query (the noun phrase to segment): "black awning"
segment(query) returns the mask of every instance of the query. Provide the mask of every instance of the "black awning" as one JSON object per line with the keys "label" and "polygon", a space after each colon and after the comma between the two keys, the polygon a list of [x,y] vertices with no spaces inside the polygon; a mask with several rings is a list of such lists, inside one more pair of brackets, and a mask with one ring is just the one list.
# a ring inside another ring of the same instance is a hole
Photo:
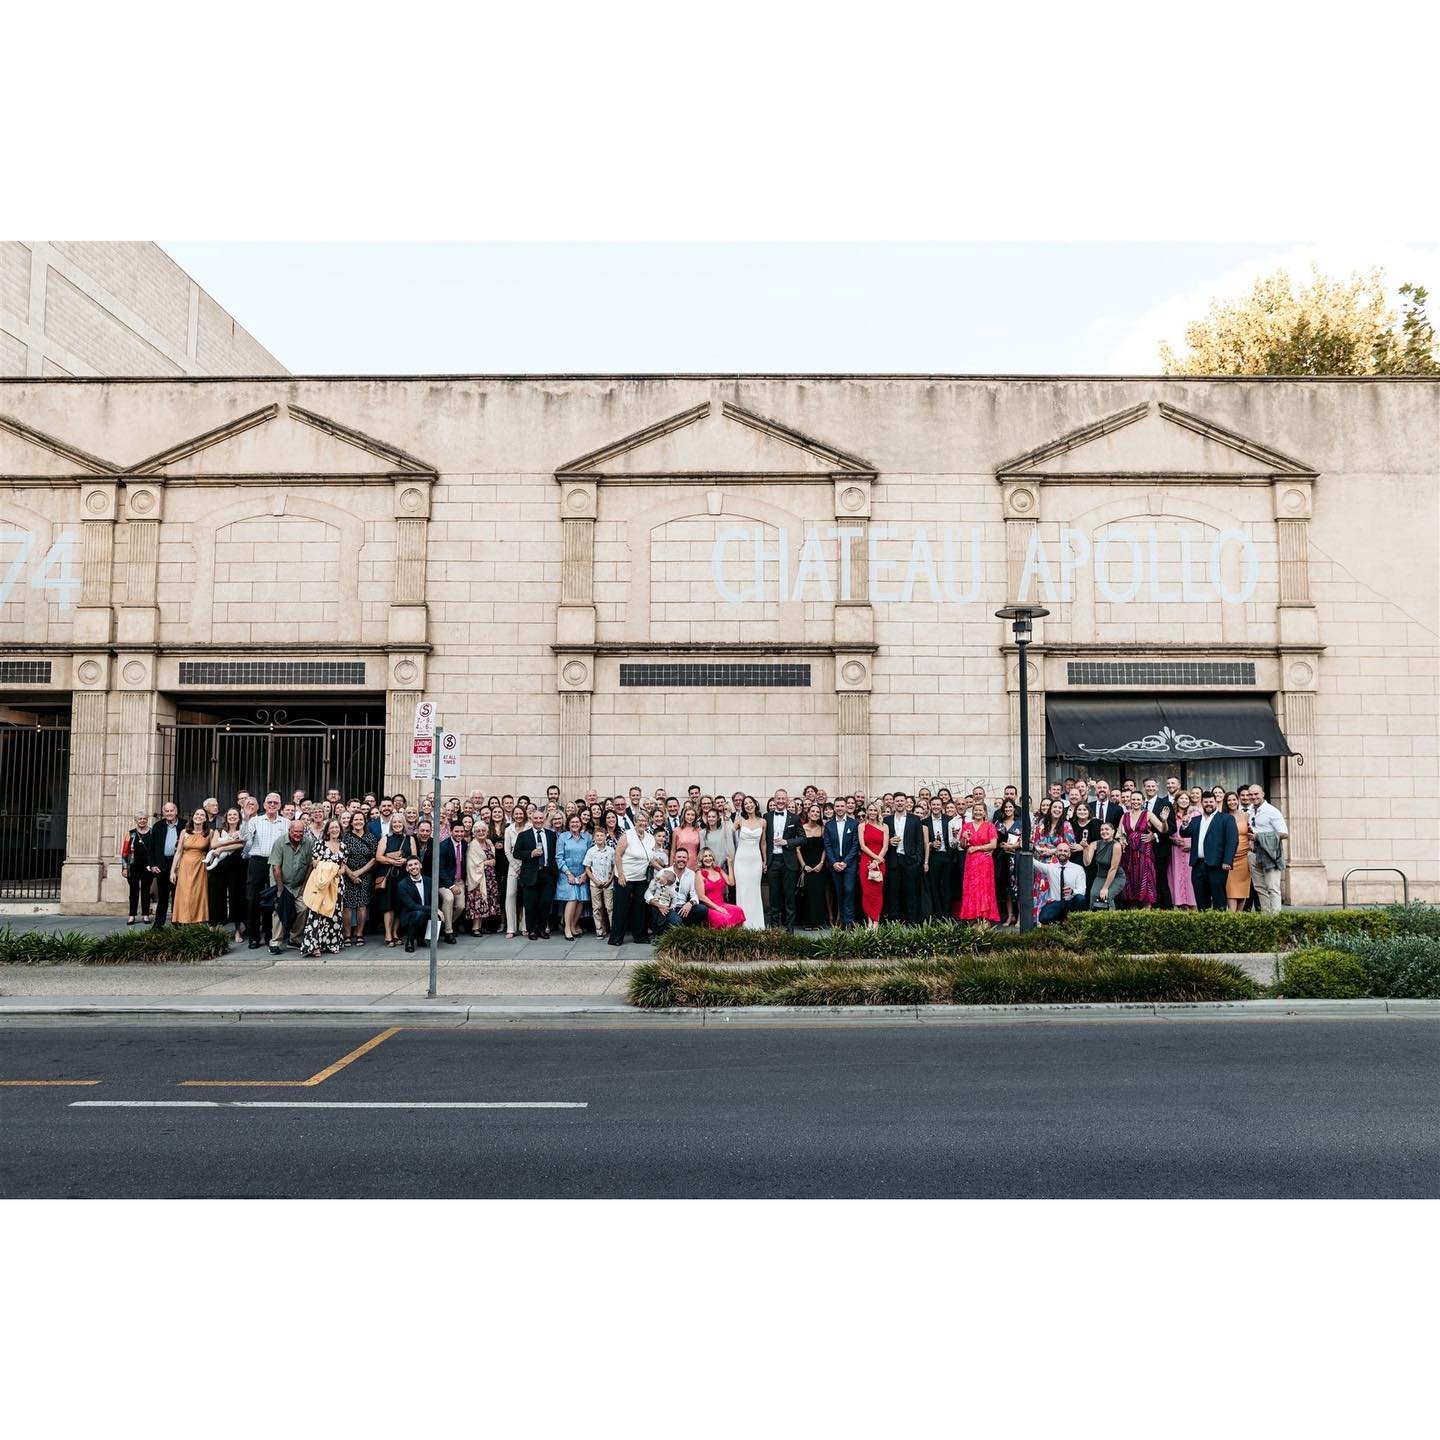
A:
{"label": "black awning", "polygon": [[1135,698],[1047,696],[1046,710],[1048,750],[1055,758],[1109,762],[1129,760],[1192,761],[1241,757],[1287,756],[1293,754],[1267,701],[1256,698],[1191,697],[1180,695]]}

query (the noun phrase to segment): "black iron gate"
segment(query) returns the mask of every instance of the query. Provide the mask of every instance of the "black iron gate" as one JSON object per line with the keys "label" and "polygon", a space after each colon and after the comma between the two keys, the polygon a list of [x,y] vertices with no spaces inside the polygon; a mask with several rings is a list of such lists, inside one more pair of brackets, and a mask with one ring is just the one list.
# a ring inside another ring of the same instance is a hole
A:
{"label": "black iron gate", "polygon": [[70,733],[68,725],[23,726],[0,723],[0,899],[58,899],[66,845],[67,796],[69,783]]}
{"label": "black iron gate", "polygon": [[385,726],[372,724],[333,725],[313,720],[288,721],[280,711],[272,719],[230,720],[206,724],[179,724],[160,727],[160,781],[164,799],[174,799],[184,815],[212,795],[227,806],[241,788],[260,797],[273,789],[287,801],[295,790],[302,790],[307,797],[321,798],[333,787],[346,800],[379,790],[384,776]]}

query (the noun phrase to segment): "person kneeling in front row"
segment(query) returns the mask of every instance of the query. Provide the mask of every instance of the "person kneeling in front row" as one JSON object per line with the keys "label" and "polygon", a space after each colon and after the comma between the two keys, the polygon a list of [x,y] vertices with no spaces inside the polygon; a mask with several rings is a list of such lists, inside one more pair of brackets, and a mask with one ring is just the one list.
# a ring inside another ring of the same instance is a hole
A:
{"label": "person kneeling in front row", "polygon": [[655,910],[657,931],[684,924],[705,925],[708,920],[708,907],[696,897],[694,872],[688,868],[688,851],[682,847],[675,850],[672,867],[667,867],[658,873],[646,893],[646,901]]}
{"label": "person kneeling in front row", "polygon": [[1039,925],[1063,922],[1070,913],[1088,908],[1089,898],[1087,894],[1085,873],[1082,867],[1071,859],[1071,846],[1062,840],[1055,848],[1053,861],[1036,864],[1036,870],[1045,874],[1050,898],[1040,909],[1037,918]]}
{"label": "person kneeling in front row", "polygon": [[412,858],[406,865],[405,874],[398,882],[395,895],[398,912],[397,929],[404,939],[406,952],[415,952],[417,940],[424,940],[434,907],[431,876],[423,872],[419,858]]}

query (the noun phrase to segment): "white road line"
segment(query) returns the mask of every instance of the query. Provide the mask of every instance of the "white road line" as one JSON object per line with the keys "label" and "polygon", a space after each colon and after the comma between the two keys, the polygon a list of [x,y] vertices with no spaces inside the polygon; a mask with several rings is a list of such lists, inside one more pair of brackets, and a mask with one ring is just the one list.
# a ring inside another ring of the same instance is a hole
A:
{"label": "white road line", "polygon": [[557,1109],[588,1108],[588,1102],[423,1102],[419,1101],[365,1102],[217,1101],[213,1100],[104,1100],[72,1102],[70,1108],[236,1108],[313,1109]]}

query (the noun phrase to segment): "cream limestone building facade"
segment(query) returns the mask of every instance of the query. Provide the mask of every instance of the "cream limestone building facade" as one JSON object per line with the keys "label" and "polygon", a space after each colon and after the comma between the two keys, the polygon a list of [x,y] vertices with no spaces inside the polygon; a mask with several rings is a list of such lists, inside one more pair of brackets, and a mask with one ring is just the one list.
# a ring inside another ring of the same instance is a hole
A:
{"label": "cream limestone building facade", "polygon": [[[1400,866],[1417,896],[1440,900],[1440,585],[1440,387],[1426,380],[672,376],[365,379],[0,381],[1,716],[14,731],[65,731],[63,771],[49,793],[51,845],[63,826],[62,905],[81,912],[123,903],[118,847],[134,810],[265,786],[420,791],[408,777],[412,711],[425,696],[463,738],[459,787],[486,793],[675,788],[856,790],[985,785],[992,796],[1018,776],[1016,648],[996,609],[1020,597],[1048,608],[1030,651],[1033,788],[1044,774],[1180,774],[1190,783],[1261,778],[1289,819],[1291,901],[1336,902],[1349,867]],[[1354,879],[1351,899],[1399,893],[1393,875]],[[273,745],[298,725],[328,737],[304,752]],[[266,738],[246,764],[226,748],[237,735]]]}

